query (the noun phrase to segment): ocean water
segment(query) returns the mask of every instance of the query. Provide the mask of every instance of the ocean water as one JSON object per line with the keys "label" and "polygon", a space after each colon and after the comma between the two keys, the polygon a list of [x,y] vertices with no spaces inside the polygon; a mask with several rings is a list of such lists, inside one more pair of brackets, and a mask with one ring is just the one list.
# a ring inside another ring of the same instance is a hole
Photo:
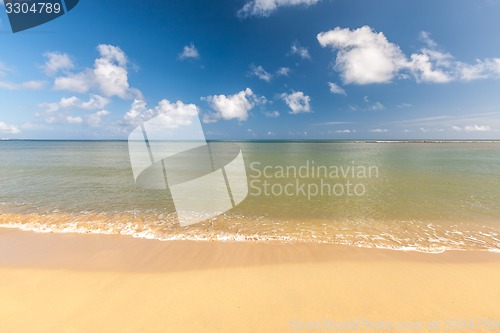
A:
{"label": "ocean water", "polygon": [[387,142],[239,142],[245,161],[249,194],[240,205],[215,218],[186,227],[180,226],[169,191],[138,188],[135,184],[126,141],[0,141],[0,227],[45,232],[66,232],[119,234],[163,240],[191,239],[196,240],[286,242],[313,242],[428,252],[441,252],[445,250],[479,250],[500,251],[500,143],[483,142],[409,143]]}

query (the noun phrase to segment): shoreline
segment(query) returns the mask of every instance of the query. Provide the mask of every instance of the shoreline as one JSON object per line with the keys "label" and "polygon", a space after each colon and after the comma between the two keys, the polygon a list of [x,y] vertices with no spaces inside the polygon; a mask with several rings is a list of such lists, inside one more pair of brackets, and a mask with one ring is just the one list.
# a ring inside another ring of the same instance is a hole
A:
{"label": "shoreline", "polygon": [[[176,241],[165,242],[111,235],[43,234],[0,228],[0,319],[0,330],[5,331],[30,332],[102,331],[115,332],[159,331],[184,332],[291,332],[295,331],[406,332],[428,332],[445,331],[446,320],[474,321],[474,332],[498,332],[498,326],[487,327],[484,320],[493,325],[500,320],[500,254],[491,252],[455,251],[433,254],[315,244],[279,244]],[[307,329],[307,325],[321,322],[334,323],[354,321],[361,317],[365,323],[355,329]],[[375,329],[367,323],[412,323],[425,325],[403,330]],[[431,327],[437,320],[440,330]],[[457,329],[452,332],[471,331]]]}
{"label": "shoreline", "polygon": [[[485,221],[473,223],[458,223],[448,226],[437,221],[426,223],[425,229],[413,228],[413,238],[407,238],[399,225],[388,225],[383,229],[368,229],[361,232],[359,226],[346,232],[342,225],[327,229],[321,228],[326,224],[313,223],[308,227],[311,232],[307,235],[297,233],[297,227],[284,231],[271,232],[247,229],[234,230],[232,225],[223,220],[218,228],[205,224],[183,228],[178,226],[177,218],[171,219],[167,216],[158,221],[158,215],[154,214],[108,213],[90,213],[84,212],[79,214],[55,212],[41,215],[37,213],[8,213],[0,214],[0,230],[7,230],[58,235],[62,234],[116,236],[165,242],[179,241],[198,242],[281,244],[297,245],[302,244],[348,247],[364,249],[377,249],[404,252],[413,252],[435,254],[452,251],[469,252],[481,251],[495,253],[500,253],[500,242],[498,238],[498,223],[491,221]],[[245,221],[240,219],[238,222],[241,226]],[[255,222],[248,219],[248,225]]]}
{"label": "shoreline", "polygon": [[[45,269],[56,269],[136,271],[141,270],[161,272],[167,270],[174,265],[178,268],[187,269],[216,269],[220,267],[256,266],[263,265],[282,265],[309,262],[317,263],[333,261],[398,261],[440,263],[461,263],[500,262],[500,253],[486,250],[447,250],[443,252],[423,252],[411,250],[399,250],[383,248],[368,248],[346,245],[303,242],[292,243],[286,242],[257,242],[190,240],[162,240],[130,237],[129,235],[64,233],[42,233],[14,229],[0,228],[0,252],[11,256],[0,256],[0,267],[19,268],[25,267]],[[225,262],[210,263],[209,256],[227,254]],[[255,254],[254,258],[249,256],[240,262],[236,250],[249,254]],[[164,253],[178,253],[174,259]],[[106,261],[94,260],[103,257],[103,253],[107,256]],[[192,254],[198,254],[202,258],[194,258]],[[187,253],[186,258],[178,254]],[[187,259],[182,265],[180,259]]]}

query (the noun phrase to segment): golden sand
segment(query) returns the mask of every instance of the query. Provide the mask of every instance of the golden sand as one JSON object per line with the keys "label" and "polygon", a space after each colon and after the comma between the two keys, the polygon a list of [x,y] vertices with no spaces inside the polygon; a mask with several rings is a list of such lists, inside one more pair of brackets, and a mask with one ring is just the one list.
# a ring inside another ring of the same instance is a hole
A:
{"label": "golden sand", "polygon": [[448,252],[441,254],[430,254],[363,249],[325,245],[195,242],[164,242],[117,236],[58,234],[42,234],[0,229],[0,332],[447,332],[500,332],[500,254],[481,252]]}

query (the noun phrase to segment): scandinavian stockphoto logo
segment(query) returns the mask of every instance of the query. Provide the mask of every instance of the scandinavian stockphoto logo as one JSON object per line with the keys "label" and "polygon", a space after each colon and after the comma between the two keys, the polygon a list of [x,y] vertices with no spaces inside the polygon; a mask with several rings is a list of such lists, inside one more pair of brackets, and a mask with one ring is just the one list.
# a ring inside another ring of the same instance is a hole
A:
{"label": "scandinavian stockphoto logo", "polygon": [[231,209],[241,203],[248,196],[248,187],[246,170],[241,150],[239,146],[233,143],[221,142],[207,142],[201,124],[198,113],[189,118],[173,119],[174,115],[161,114],[156,117],[143,123],[130,133],[128,140],[129,154],[134,177],[137,185],[143,188],[169,190],[176,210],[179,222],[183,226],[194,224],[217,216]]}
{"label": "scandinavian stockphoto logo", "polygon": [[14,33],[32,28],[44,24],[61,16],[73,9],[78,4],[79,0],[4,0],[5,9],[9,19],[12,30]]}

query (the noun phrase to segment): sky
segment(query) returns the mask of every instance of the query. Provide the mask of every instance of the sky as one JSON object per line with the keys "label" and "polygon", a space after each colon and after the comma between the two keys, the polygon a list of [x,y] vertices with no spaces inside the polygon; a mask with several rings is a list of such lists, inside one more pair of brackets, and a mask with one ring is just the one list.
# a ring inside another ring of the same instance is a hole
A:
{"label": "sky", "polygon": [[127,0],[94,1],[82,0],[73,10],[50,22],[22,32],[12,33],[4,6],[0,1],[0,138],[37,139],[126,139],[133,129],[152,118],[162,116],[167,127],[175,128],[195,117],[200,117],[207,139],[225,140],[310,139],[333,140],[384,139],[500,139],[500,4],[499,0],[316,0],[138,1]]}

